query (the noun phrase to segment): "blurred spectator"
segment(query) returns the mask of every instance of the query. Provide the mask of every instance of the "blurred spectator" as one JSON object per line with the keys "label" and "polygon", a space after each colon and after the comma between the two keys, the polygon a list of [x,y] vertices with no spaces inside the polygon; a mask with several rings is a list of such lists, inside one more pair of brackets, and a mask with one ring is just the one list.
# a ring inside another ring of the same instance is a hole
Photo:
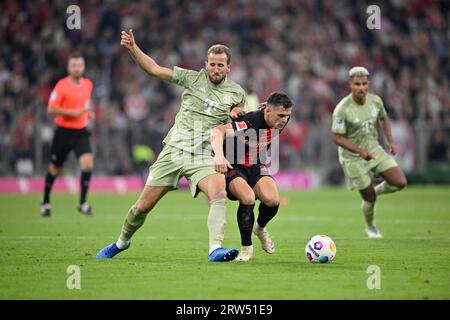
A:
{"label": "blurred spectator", "polygon": [[[171,1],[78,1],[82,15],[81,30],[68,30],[65,26],[66,2],[5,0],[0,3],[0,126],[0,174],[10,174],[14,169],[14,160],[19,154],[33,159],[41,173],[47,154],[38,159],[34,151],[45,146],[37,131],[52,125],[45,113],[49,90],[65,72],[67,55],[75,49],[82,52],[86,59],[88,74],[95,84],[93,105],[98,116],[93,126],[93,138],[96,142],[97,172],[126,174],[133,171],[132,148],[143,141],[158,154],[161,138],[173,122],[173,117],[179,107],[177,97],[180,93],[178,86],[157,83],[139,69],[119,44],[121,29],[134,28],[136,40],[144,51],[149,51],[161,65],[200,69],[206,48],[220,41],[233,49],[231,78],[247,87],[251,101],[264,101],[273,90],[284,90],[295,100],[295,110],[285,138],[289,143],[280,144],[285,166],[296,168],[309,165],[331,167],[335,161],[335,147],[329,136],[330,117],[334,106],[343,95],[348,93],[347,72],[353,65],[365,65],[371,72],[371,90],[380,95],[395,113],[403,115],[396,129],[404,132],[399,136],[408,137],[416,120],[433,127],[448,128],[430,139],[430,161],[443,156],[450,125],[450,2],[446,0],[334,1],[299,0],[264,1],[251,0]],[[382,11],[381,30],[366,29],[367,6],[378,4]],[[414,158],[408,153],[407,163],[414,165]]]}
{"label": "blurred spectator", "polygon": [[428,160],[431,162],[449,162],[448,147],[448,138],[443,130],[435,130],[432,135],[429,143],[428,154]]}
{"label": "blurred spectator", "polygon": [[260,102],[258,97],[256,93],[254,92],[253,87],[252,85],[249,85],[246,87],[247,91],[247,103],[246,112],[249,112],[257,110]]}

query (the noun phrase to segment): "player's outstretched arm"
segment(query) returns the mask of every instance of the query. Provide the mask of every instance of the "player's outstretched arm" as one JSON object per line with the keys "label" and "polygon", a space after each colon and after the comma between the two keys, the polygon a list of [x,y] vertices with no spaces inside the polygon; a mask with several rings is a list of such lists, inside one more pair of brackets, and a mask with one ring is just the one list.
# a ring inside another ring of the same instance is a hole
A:
{"label": "player's outstretched arm", "polygon": [[229,123],[224,125],[223,125],[212,128],[210,133],[211,137],[211,142],[212,148],[214,152],[214,159],[215,171],[222,173],[227,173],[228,168],[232,169],[231,165],[225,157],[223,151],[223,142],[225,136],[230,136],[235,135],[231,124]]}
{"label": "player's outstretched arm", "polygon": [[381,126],[382,130],[387,141],[389,152],[394,155],[398,154],[397,153],[397,147],[393,140],[391,128],[389,119],[387,117],[379,118],[379,122]]}
{"label": "player's outstretched arm", "polygon": [[341,134],[334,133],[334,142],[338,145],[352,152],[356,153],[362,157],[363,159],[367,160],[367,161],[375,158],[373,154],[367,151],[360,148],[356,145],[351,142],[348,138]]}
{"label": "player's outstretched arm", "polygon": [[144,53],[137,45],[135,41],[132,29],[128,31],[130,32],[122,31],[121,36],[121,42],[120,42],[123,47],[127,48],[129,52],[132,57],[142,69],[150,75],[162,80],[171,81],[172,79],[172,70],[168,68],[163,67],[159,65],[149,56]]}

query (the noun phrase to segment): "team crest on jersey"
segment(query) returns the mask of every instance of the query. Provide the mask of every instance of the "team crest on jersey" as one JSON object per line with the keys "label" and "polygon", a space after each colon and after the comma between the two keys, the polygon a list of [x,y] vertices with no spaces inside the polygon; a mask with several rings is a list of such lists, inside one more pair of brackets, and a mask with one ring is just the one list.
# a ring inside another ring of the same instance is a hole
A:
{"label": "team crest on jersey", "polygon": [[376,117],[377,116],[377,112],[375,107],[372,105],[371,111],[371,115],[372,117]]}
{"label": "team crest on jersey", "polygon": [[57,98],[57,92],[56,91],[52,91],[50,96],[50,100],[53,101]]}
{"label": "team crest on jersey", "polygon": [[241,131],[247,129],[247,125],[245,121],[238,121],[240,122],[236,122],[236,131]]}

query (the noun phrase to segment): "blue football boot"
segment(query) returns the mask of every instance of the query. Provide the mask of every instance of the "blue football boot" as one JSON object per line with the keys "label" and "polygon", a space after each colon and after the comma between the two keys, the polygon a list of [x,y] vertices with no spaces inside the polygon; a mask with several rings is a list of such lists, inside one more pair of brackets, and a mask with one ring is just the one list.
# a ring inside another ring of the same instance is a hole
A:
{"label": "blue football boot", "polygon": [[107,246],[98,252],[96,256],[97,259],[108,259],[112,258],[119,253],[129,248],[131,244],[131,242],[129,242],[127,246],[121,249],[118,248],[115,241],[113,243]]}
{"label": "blue football boot", "polygon": [[239,254],[239,250],[234,248],[232,249],[226,249],[222,247],[220,247],[211,252],[208,257],[208,261],[213,262],[220,262],[231,261],[235,259],[238,255]]}

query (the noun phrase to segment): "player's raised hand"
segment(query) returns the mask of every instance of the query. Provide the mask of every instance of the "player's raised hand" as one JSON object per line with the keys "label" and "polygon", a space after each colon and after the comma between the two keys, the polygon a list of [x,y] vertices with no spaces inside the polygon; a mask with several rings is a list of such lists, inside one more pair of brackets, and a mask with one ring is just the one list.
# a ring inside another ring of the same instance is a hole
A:
{"label": "player's raised hand", "polygon": [[375,156],[371,153],[367,151],[363,150],[362,149],[359,153],[359,154],[364,160],[368,161],[372,159],[375,159]]}
{"label": "player's raised hand", "polygon": [[219,173],[223,173],[223,174],[227,173],[228,169],[232,169],[233,168],[227,159],[223,156],[216,155],[214,158],[214,161],[215,171]]}
{"label": "player's raised hand", "polygon": [[133,47],[135,43],[133,32],[132,28],[131,30],[130,28],[129,32],[123,31],[121,33],[121,40],[120,44],[129,50],[131,50]]}

